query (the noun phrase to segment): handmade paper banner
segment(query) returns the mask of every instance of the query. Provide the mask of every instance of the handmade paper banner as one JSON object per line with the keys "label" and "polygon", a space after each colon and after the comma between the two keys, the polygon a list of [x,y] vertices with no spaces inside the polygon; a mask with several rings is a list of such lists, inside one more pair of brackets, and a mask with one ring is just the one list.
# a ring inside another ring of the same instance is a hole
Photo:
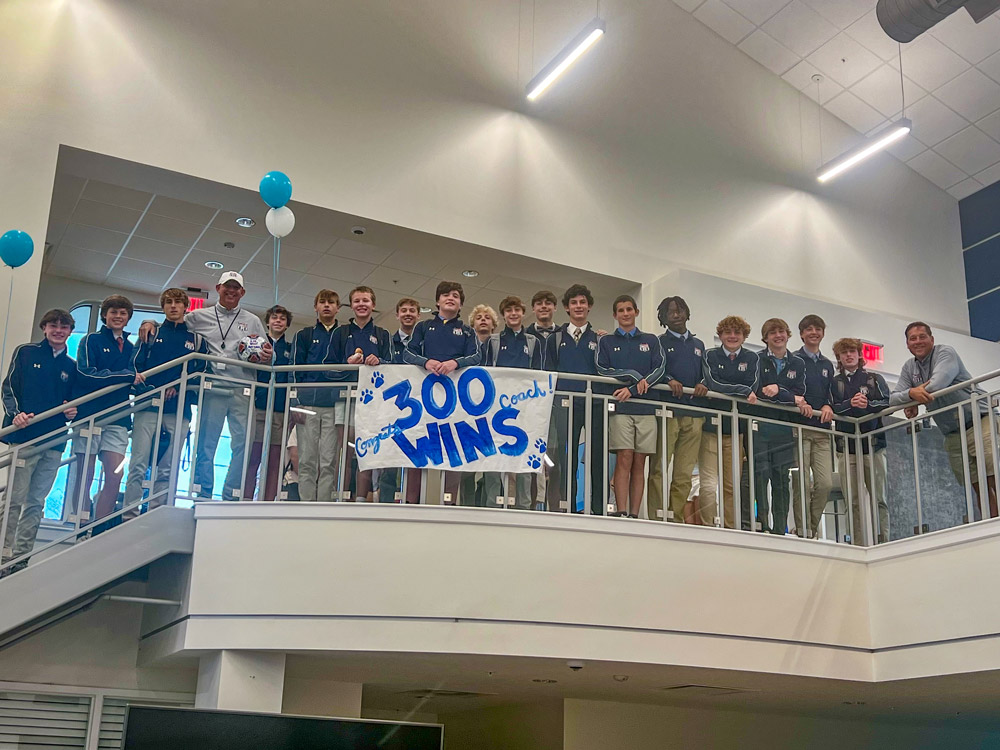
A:
{"label": "handmade paper banner", "polygon": [[356,452],[361,470],[392,467],[432,468],[458,471],[535,472],[542,467],[556,378],[548,373],[531,370],[472,367],[441,376],[408,364],[376,367],[360,366],[355,418]]}

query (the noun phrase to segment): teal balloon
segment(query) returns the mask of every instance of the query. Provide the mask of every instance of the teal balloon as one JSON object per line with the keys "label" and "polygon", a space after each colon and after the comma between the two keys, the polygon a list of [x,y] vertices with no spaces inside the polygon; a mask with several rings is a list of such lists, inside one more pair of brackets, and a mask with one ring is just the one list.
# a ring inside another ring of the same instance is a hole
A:
{"label": "teal balloon", "polygon": [[0,258],[8,267],[16,268],[26,264],[33,254],[33,240],[27,233],[19,230],[10,230],[0,236]]}
{"label": "teal balloon", "polygon": [[288,176],[280,171],[275,170],[267,173],[262,179],[259,186],[260,195],[266,204],[272,208],[280,208],[286,205],[292,196],[292,185]]}

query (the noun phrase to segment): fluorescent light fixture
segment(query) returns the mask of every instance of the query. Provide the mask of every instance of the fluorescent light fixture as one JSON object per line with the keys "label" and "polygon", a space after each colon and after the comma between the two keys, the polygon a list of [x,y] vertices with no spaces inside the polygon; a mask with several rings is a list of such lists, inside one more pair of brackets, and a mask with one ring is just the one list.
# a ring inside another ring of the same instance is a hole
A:
{"label": "fluorescent light fixture", "polygon": [[307,415],[315,416],[318,412],[297,406],[288,407],[290,412],[294,412],[301,413]]}
{"label": "fluorescent light fixture", "polygon": [[595,18],[549,63],[529,82],[526,88],[527,97],[528,101],[534,101],[551,86],[554,81],[603,36],[606,27],[604,21],[599,18]]}
{"label": "fluorescent light fixture", "polygon": [[886,148],[893,143],[906,136],[912,130],[912,120],[903,118],[882,131],[868,139],[865,143],[821,167],[816,174],[819,182],[826,182],[848,170],[864,160]]}

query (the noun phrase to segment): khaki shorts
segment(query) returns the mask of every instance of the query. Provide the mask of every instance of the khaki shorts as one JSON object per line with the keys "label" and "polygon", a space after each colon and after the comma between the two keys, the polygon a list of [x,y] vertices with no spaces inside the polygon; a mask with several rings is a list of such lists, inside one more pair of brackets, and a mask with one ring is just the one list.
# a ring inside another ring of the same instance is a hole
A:
{"label": "khaki shorts", "polygon": [[[964,465],[962,448],[963,430],[945,435],[944,444],[952,471],[958,482],[964,485]],[[990,416],[984,416],[981,420],[982,438],[986,467],[986,477],[995,476],[995,468],[993,463],[992,440],[990,429]],[[964,432],[969,461],[970,479],[973,484],[979,484],[978,471],[978,465],[975,447],[974,430],[970,425]]]}
{"label": "khaki shorts", "polygon": [[631,450],[644,454],[655,454],[657,449],[657,418],[653,415],[613,414],[609,421],[609,451]]}
{"label": "khaki shorts", "polygon": [[[100,433],[89,438],[89,451],[92,455],[101,452],[110,452],[115,454],[124,455],[128,446],[129,436],[129,431],[126,427],[119,425],[107,425],[100,428]],[[83,426],[73,429],[72,442],[73,453],[86,453],[88,448],[88,438],[84,433],[89,431]],[[173,419],[175,415],[164,415],[164,419]]]}

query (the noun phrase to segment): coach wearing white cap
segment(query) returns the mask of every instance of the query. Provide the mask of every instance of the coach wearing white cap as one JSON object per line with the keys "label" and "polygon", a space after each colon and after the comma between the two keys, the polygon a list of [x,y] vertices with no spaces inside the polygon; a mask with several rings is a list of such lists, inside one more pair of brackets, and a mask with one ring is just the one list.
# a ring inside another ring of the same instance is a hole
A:
{"label": "coach wearing white cap", "polygon": [[[215,470],[214,459],[224,422],[228,420],[231,439],[231,460],[225,479],[222,495],[223,500],[239,500],[241,496],[246,428],[250,407],[250,396],[245,394],[245,385],[212,378],[212,388],[203,392],[197,450],[194,471],[195,490],[200,498],[212,498]],[[256,334],[267,342],[267,332],[258,316],[240,307],[240,301],[246,292],[241,274],[234,271],[227,271],[222,274],[216,287],[220,302],[211,307],[192,311],[184,318],[188,330],[203,335],[211,355],[239,361],[237,349],[239,341],[248,335]],[[210,370],[220,376],[256,381],[256,373],[238,365],[225,363],[213,363]],[[140,339],[146,340],[150,332],[155,332],[155,323],[145,320],[140,330]],[[269,342],[263,346],[264,361],[270,361],[274,350]]]}

